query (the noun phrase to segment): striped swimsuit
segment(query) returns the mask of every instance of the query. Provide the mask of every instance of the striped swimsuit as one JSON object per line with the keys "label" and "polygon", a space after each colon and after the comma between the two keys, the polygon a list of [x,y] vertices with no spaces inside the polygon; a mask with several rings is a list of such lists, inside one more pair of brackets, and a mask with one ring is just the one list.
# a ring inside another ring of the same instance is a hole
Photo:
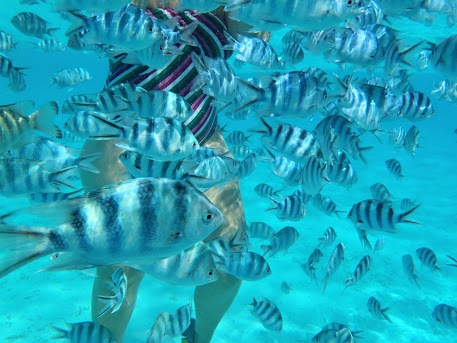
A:
{"label": "striped swimsuit", "polygon": [[191,91],[192,86],[198,75],[197,71],[193,64],[190,53],[193,51],[211,58],[229,58],[232,52],[224,50],[223,46],[229,43],[224,34],[227,29],[223,21],[215,15],[211,13],[196,15],[196,11],[190,11],[178,12],[172,9],[147,9],[148,14],[153,18],[162,19],[178,18],[178,27],[182,28],[197,20],[199,24],[193,34],[198,46],[194,47],[186,45],[180,46],[182,54],[176,56],[164,67],[160,69],[154,69],[146,66],[126,64],[122,63],[123,55],[117,56],[110,61],[110,72],[107,82],[107,87],[122,83],[131,83],[142,87],[147,90],[158,90],[171,91],[184,97],[192,106],[194,114],[188,119],[184,123],[193,133],[201,145],[214,133],[217,126],[217,114],[211,104],[214,98],[203,93],[202,89],[195,91]]}

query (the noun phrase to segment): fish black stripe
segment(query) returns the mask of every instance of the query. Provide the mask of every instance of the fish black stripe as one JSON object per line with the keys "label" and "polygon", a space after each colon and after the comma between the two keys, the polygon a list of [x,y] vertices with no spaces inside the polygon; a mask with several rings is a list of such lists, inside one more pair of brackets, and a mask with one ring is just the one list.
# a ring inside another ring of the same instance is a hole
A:
{"label": "fish black stripe", "polygon": [[112,254],[118,252],[122,245],[123,234],[123,230],[118,220],[119,212],[119,205],[117,201],[114,196],[106,196],[104,197],[100,197],[96,200],[99,204],[104,215],[103,222],[103,228],[107,235],[109,250]]}
{"label": "fish black stripe", "polygon": [[138,195],[141,211],[140,209],[141,232],[143,238],[143,248],[146,248],[157,239],[157,227],[158,223],[157,219],[155,195],[155,187],[151,180],[145,179],[138,184]]}
{"label": "fish black stripe", "polygon": [[82,210],[78,209],[72,213],[71,218],[70,225],[74,228],[74,233],[78,239],[79,244],[79,248],[85,251],[89,251],[93,249],[89,241],[87,236],[86,225],[88,225],[84,215],[82,214]]}

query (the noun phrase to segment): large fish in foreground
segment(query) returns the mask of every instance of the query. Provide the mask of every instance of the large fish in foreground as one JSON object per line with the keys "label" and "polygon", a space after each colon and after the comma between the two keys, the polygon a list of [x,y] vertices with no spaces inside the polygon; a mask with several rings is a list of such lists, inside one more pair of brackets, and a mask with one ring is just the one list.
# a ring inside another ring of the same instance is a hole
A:
{"label": "large fish in foreground", "polygon": [[[103,265],[126,265],[153,258],[165,258],[176,254],[190,247],[210,234],[223,222],[223,215],[204,195],[187,183],[166,179],[139,178],[104,187],[80,197],[28,209],[25,213],[21,210],[5,215],[2,219],[12,225],[0,225],[0,251],[2,255],[0,262],[0,278],[26,264],[52,253],[65,252],[67,257],[48,270],[80,269]],[[26,225],[34,222],[34,227]]]}

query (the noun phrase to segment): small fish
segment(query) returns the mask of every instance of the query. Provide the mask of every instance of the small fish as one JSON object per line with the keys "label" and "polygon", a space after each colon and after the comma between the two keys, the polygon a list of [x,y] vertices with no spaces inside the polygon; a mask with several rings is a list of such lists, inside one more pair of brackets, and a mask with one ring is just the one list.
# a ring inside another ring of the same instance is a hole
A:
{"label": "small fish", "polygon": [[251,136],[252,135],[246,136],[242,131],[234,130],[236,131],[232,131],[226,138],[226,142],[234,146],[238,146],[246,144]]}
{"label": "small fish", "polygon": [[171,284],[183,286],[198,286],[207,284],[218,280],[219,276],[211,251],[207,245],[202,242],[199,242],[192,247],[181,252],[176,255],[163,259],[157,260],[153,260],[147,263],[143,262],[132,265],[133,268],[140,270],[149,275],[157,279]]}
{"label": "small fish", "polygon": [[291,290],[292,290],[291,285],[290,283],[286,283],[284,280],[281,284],[280,289],[281,290],[283,294],[289,294]]}
{"label": "small fish", "polygon": [[266,278],[272,273],[268,262],[260,255],[254,252],[240,252],[238,253],[227,253],[223,256],[213,255],[218,270],[242,280],[251,281],[255,281]]}
{"label": "small fish", "polygon": [[438,304],[433,311],[432,316],[435,320],[444,324],[445,325],[452,327],[457,328],[457,308],[446,304]]}
{"label": "small fish", "polygon": [[46,52],[61,52],[66,50],[66,45],[62,43],[55,38],[52,37],[48,39],[40,39],[38,43],[31,43],[33,44],[37,47]]}
{"label": "small fish", "polygon": [[67,339],[69,342],[74,343],[86,342],[89,343],[114,343],[118,342],[114,337],[114,336],[109,329],[99,324],[92,322],[81,322],[79,323],[66,323],[69,327],[68,329],[64,329],[56,327],[52,327],[59,334],[53,338],[56,339]]}
{"label": "small fish", "polygon": [[375,183],[370,187],[370,191],[372,195],[375,200],[388,203],[392,202],[392,196],[390,192],[388,190],[386,186],[380,183]]}
{"label": "small fish", "polygon": [[275,232],[275,230],[269,225],[263,222],[252,222],[248,230],[249,238],[253,238],[270,239],[274,236]]}
{"label": "small fish", "polygon": [[189,304],[181,307],[174,312],[170,314],[169,313],[168,324],[166,327],[166,334],[172,337],[180,337],[184,332],[191,324],[191,319],[192,305],[190,302]]}
{"label": "small fish", "polygon": [[303,189],[307,194],[312,195],[316,195],[322,190],[324,186],[330,183],[327,172],[327,163],[313,156],[308,158],[304,165],[302,170],[301,181],[301,185]]}
{"label": "small fish", "polygon": [[302,48],[300,44],[296,42],[290,42],[286,44],[285,45],[283,40],[283,49],[282,53],[280,57],[280,61],[285,65],[294,65],[301,62],[304,58],[304,53]]}
{"label": "small fish", "polygon": [[370,256],[366,254],[360,261],[356,267],[354,271],[352,277],[345,281],[346,288],[353,285],[354,284],[362,279],[370,269],[371,267],[372,260]]}
{"label": "small fish", "polygon": [[334,161],[327,165],[327,175],[331,183],[349,188],[358,181],[358,176],[349,159],[345,153],[341,151],[341,153],[338,157],[338,161]]}
{"label": "small fish", "polygon": [[291,195],[297,196],[301,199],[304,205],[306,205],[312,198],[313,197],[302,190],[304,189],[300,188],[296,190],[295,190],[293,194]]}
{"label": "small fish", "polygon": [[388,171],[398,179],[400,179],[404,177],[402,173],[402,169],[401,165],[399,161],[395,159],[390,159],[385,161]]}
{"label": "small fish", "polygon": [[161,343],[167,333],[167,329],[169,324],[169,316],[168,312],[164,311],[159,314],[153,324],[151,328],[148,336],[147,343]]}
{"label": "small fish", "polygon": [[239,168],[236,174],[236,177],[240,179],[244,178],[252,174],[256,168],[257,166],[257,157],[256,153],[251,153],[250,155],[246,157],[243,161],[240,162]]}
{"label": "small fish", "polygon": [[318,334],[313,337],[312,342],[327,343],[353,343],[354,339],[352,334],[350,330],[346,327],[338,330],[334,329],[325,329],[321,330]]}
{"label": "small fish", "polygon": [[415,125],[414,125],[412,126],[411,126],[409,130],[408,130],[404,139],[404,145],[403,143],[405,150],[406,150],[414,156],[416,151],[419,146],[419,145],[418,141],[420,132],[419,131]]}
{"label": "small fish", "polygon": [[267,184],[261,183],[262,184],[258,184],[254,189],[255,192],[259,195],[266,198],[275,196],[276,195],[282,190],[274,191],[273,187],[272,187]]}
{"label": "small fish", "polygon": [[336,210],[336,204],[329,198],[318,193],[312,199],[313,204],[315,208],[325,213],[326,215],[331,216],[332,214],[336,214],[340,218],[339,213],[343,211]]}
{"label": "small fish", "polygon": [[286,196],[281,199],[281,201],[278,201],[271,197],[270,196],[270,200],[274,202],[274,206],[267,210],[277,210],[275,214],[278,218],[282,220],[297,221],[301,220],[307,214],[307,210],[300,197],[295,195],[290,196]]}
{"label": "small fish", "polygon": [[326,273],[326,274],[323,280],[323,292],[325,292],[326,286],[328,281],[331,277],[337,270],[341,264],[344,259],[344,251],[345,247],[342,243],[338,243],[333,252],[325,269]]}
{"label": "small fish", "polygon": [[382,309],[380,303],[376,298],[372,296],[368,300],[367,304],[369,312],[371,312],[373,316],[379,319],[385,319],[391,323],[392,323],[391,319],[390,318],[386,313],[389,309],[390,308],[386,308]]}
{"label": "small fish", "polygon": [[69,29],[66,33],[67,36],[71,36],[76,33],[85,32],[79,40],[84,44],[100,44],[113,46],[117,49],[125,51],[137,50],[145,48],[152,45],[156,41],[161,39],[163,35],[156,19],[151,18],[145,10],[132,4],[129,4],[116,11],[107,12],[91,17],[86,17],[78,12],[65,12],[68,14],[67,19],[73,22],[74,26]]}
{"label": "small fish", "polygon": [[418,278],[414,264],[412,256],[409,254],[407,254],[402,256],[402,260],[403,268],[404,272],[408,278],[411,282],[416,284],[419,288]]}
{"label": "small fish", "polygon": [[100,318],[111,310],[111,314],[117,312],[121,307],[124,300],[128,301],[126,298],[127,286],[128,284],[127,279],[124,273],[123,268],[116,268],[111,275],[111,282],[108,283],[114,295],[110,296],[98,295],[98,299],[105,304],[104,308],[98,313],[97,318]]}
{"label": "small fish", "polygon": [[280,311],[276,305],[270,300],[266,298],[261,296],[262,297],[255,297],[250,305],[254,307],[251,312],[262,324],[266,329],[273,331],[281,331],[283,327],[283,319]]}
{"label": "small fish", "polygon": [[295,243],[299,236],[299,232],[295,228],[290,226],[286,226],[280,230],[272,237],[269,245],[261,245],[261,249],[265,252],[264,257],[268,258],[274,256],[278,251],[285,250],[291,247]]}
{"label": "small fish", "polygon": [[441,270],[436,264],[437,264],[437,258],[435,254],[431,249],[424,247],[416,250],[416,253],[419,259],[422,263],[423,265],[427,266],[430,270],[434,271]]}
{"label": "small fish", "polygon": [[373,250],[373,252],[382,250],[384,248],[385,244],[384,238],[382,237],[380,237],[380,239],[379,237],[375,243],[375,246]]}
{"label": "small fish", "polygon": [[14,48],[16,47],[17,43],[15,43],[14,44],[12,35],[11,35],[4,31],[0,30],[0,51],[8,52]]}
{"label": "small fish", "polygon": [[58,30],[58,28],[48,28],[48,22],[39,16],[33,13],[29,12],[21,12],[12,18],[11,22],[15,28],[25,35],[32,36],[39,38],[44,38],[45,34],[46,35],[52,36],[52,31]]}
{"label": "small fish", "polygon": [[323,256],[322,252],[317,248],[315,248],[308,258],[307,262],[306,263],[308,266],[313,265],[319,262],[321,257]]}
{"label": "small fish", "polygon": [[22,71],[23,68],[16,67],[10,59],[0,54],[0,75],[6,78],[9,78],[9,89],[13,91],[18,92],[25,90],[26,86]]}
{"label": "small fish", "polygon": [[50,78],[51,84],[55,84],[61,88],[65,88],[68,87],[72,88],[77,85],[84,82],[88,81],[92,79],[92,77],[88,70],[84,68],[67,68],[69,69],[64,69],[57,72]]}
{"label": "small fish", "polygon": [[224,185],[236,176],[240,168],[240,162],[228,156],[215,156],[202,161],[193,169],[188,171],[191,178],[188,179],[191,184],[200,189],[205,190],[215,186],[220,186]]}
{"label": "small fish", "polygon": [[268,153],[271,157],[268,161],[273,163],[273,173],[278,176],[282,178],[286,181],[288,185],[293,186],[299,186],[302,172],[302,165],[294,161],[290,160],[283,156],[276,156],[271,153],[268,149],[266,149]]}
{"label": "small fish", "polygon": [[423,93],[417,92],[405,92],[400,99],[399,115],[404,118],[411,121],[418,121],[428,119],[434,116],[435,112],[431,100]]}
{"label": "small fish", "polygon": [[320,242],[318,246],[322,245],[327,246],[332,245],[335,240],[337,236],[336,232],[333,227],[328,227],[325,231],[323,237],[318,239]]}
{"label": "small fish", "polygon": [[416,222],[408,219],[406,217],[416,210],[421,205],[417,205],[411,209],[400,214],[396,214],[392,207],[392,204],[377,201],[369,199],[371,200],[365,200],[353,205],[347,216],[357,228],[368,230],[376,230],[390,232],[396,232],[396,224],[402,223],[420,224]]}

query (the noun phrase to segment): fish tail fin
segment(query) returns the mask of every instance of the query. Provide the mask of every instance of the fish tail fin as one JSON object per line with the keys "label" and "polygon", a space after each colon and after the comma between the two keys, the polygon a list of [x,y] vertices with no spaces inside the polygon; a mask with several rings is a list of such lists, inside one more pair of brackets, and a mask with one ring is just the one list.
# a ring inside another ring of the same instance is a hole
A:
{"label": "fish tail fin", "polygon": [[113,309],[116,304],[116,301],[115,296],[98,296],[98,300],[102,302],[105,306],[101,309],[97,316],[97,318],[100,318],[112,309]]}
{"label": "fish tail fin", "polygon": [[49,36],[53,36],[53,32],[57,30],[59,30],[59,28],[50,28],[46,30],[46,34],[51,35]]}
{"label": "fish tail fin", "polygon": [[32,262],[52,252],[50,249],[50,230],[42,227],[33,227],[10,225],[0,225],[0,249],[3,253],[0,262],[0,278],[5,276],[27,264]]}
{"label": "fish tail fin", "polygon": [[398,215],[398,222],[405,223],[410,223],[412,224],[421,225],[421,223],[412,220],[406,219],[407,216],[413,212],[419,207],[421,206],[420,204],[413,207],[413,208],[403,213]]}
{"label": "fish tail fin", "polygon": [[197,46],[197,45],[192,35],[197,27],[199,26],[198,22],[192,22],[194,23],[190,24],[183,29],[179,31],[180,37],[180,41],[185,44],[188,45],[193,46]]}
{"label": "fish tail fin", "polygon": [[102,154],[100,153],[93,153],[76,159],[75,163],[79,168],[89,172],[96,173],[96,174],[100,173],[99,169],[94,165],[94,161]]}
{"label": "fish tail fin", "polygon": [[412,66],[412,62],[410,62],[411,55],[412,56],[417,56],[416,51],[417,53],[416,49],[424,43],[424,41],[421,41],[407,48],[400,52],[400,59],[401,63],[405,64],[408,66]]}
{"label": "fish tail fin", "polygon": [[[57,336],[55,336],[52,338],[56,340],[59,339],[70,339],[70,331],[69,329],[65,329],[54,326],[52,326],[52,329],[56,331]],[[71,325],[70,323],[69,325]]]}
{"label": "fish tail fin", "polygon": [[392,321],[386,312],[390,309],[390,307],[388,308],[382,309],[381,312],[384,318],[391,323],[392,323]]}
{"label": "fish tail fin", "polygon": [[56,102],[53,101],[46,104],[32,114],[31,114],[30,118],[32,121],[34,129],[35,129],[48,135],[51,137],[62,138],[62,133],[60,129],[54,124],[54,119],[58,112],[58,106]]}
{"label": "fish tail fin", "polygon": [[63,186],[75,190],[79,189],[67,182],[67,179],[74,175],[74,171],[75,172],[78,165],[72,165],[72,166],[62,169],[53,173],[53,178],[52,182],[58,189],[59,187],[57,186]]}

